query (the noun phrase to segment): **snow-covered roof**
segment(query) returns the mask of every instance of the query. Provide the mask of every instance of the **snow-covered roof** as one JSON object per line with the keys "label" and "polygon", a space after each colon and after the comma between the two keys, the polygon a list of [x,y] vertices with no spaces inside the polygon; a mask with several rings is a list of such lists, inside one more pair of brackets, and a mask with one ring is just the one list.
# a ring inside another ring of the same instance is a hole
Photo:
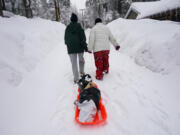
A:
{"label": "snow-covered roof", "polygon": [[159,0],[161,1],[149,2],[136,2],[132,3],[130,9],[134,9],[138,11],[139,13],[137,17],[137,19],[138,19],[151,15],[165,11],[180,7],[180,0]]}
{"label": "snow-covered roof", "polygon": [[129,15],[131,11],[132,10],[138,14],[140,14],[139,11],[136,10],[136,7],[135,9],[132,5],[128,10],[124,18],[127,18]]}

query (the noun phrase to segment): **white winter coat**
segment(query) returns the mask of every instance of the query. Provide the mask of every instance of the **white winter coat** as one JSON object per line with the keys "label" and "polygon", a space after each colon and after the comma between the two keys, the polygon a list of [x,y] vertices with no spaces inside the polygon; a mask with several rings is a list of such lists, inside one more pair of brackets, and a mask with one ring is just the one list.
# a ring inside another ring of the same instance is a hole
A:
{"label": "white winter coat", "polygon": [[89,39],[88,50],[91,51],[96,52],[104,50],[110,50],[110,47],[109,40],[115,47],[118,46],[118,44],[112,34],[108,27],[102,23],[97,23],[92,29],[90,33]]}

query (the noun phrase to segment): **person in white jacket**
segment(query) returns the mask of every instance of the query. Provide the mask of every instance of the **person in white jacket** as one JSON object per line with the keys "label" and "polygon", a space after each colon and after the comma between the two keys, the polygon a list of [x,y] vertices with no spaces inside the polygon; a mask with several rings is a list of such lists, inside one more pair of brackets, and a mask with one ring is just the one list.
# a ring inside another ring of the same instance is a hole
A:
{"label": "person in white jacket", "polygon": [[102,73],[109,73],[109,57],[110,47],[109,40],[114,46],[117,51],[118,49],[119,51],[120,47],[115,39],[112,34],[108,27],[101,22],[103,21],[99,18],[98,17],[95,21],[95,25],[92,29],[90,33],[89,39],[88,50],[89,53],[94,53],[95,64],[96,68],[96,79],[100,80],[103,79],[104,74]]}

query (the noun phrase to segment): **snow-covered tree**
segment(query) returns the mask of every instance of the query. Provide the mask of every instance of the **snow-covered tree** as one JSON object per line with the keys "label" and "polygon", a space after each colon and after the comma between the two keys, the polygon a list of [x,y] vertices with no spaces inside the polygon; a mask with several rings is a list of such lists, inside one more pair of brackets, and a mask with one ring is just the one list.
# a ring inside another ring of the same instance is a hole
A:
{"label": "snow-covered tree", "polygon": [[[54,20],[58,20],[61,22],[67,24],[69,21],[69,17],[72,11],[71,4],[70,5],[70,0],[5,0],[6,10],[13,12],[13,13],[18,14],[24,16],[30,17],[31,15],[47,19]],[[60,19],[57,19],[57,14],[59,18]],[[59,5],[59,9],[58,7]]]}
{"label": "snow-covered tree", "polygon": [[72,12],[72,8],[70,2],[70,0],[60,0],[59,2],[60,10],[60,14],[61,20],[60,21],[65,24],[68,24],[70,21],[70,19],[69,19]]}

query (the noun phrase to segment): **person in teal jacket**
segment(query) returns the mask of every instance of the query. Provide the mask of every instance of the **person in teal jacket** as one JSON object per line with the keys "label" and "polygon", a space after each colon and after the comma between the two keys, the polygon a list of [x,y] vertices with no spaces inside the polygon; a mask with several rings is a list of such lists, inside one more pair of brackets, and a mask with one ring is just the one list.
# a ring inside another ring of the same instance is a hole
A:
{"label": "person in teal jacket", "polygon": [[[67,46],[67,51],[69,55],[71,61],[73,74],[74,78],[74,83],[77,83],[79,79],[79,76],[84,74],[84,66],[85,62],[84,57],[84,51],[87,51],[87,47],[86,38],[84,31],[80,24],[79,22],[78,24],[78,18],[76,14],[72,13],[70,20],[71,20],[70,24],[66,27],[65,34],[65,43]],[[79,71],[78,68],[78,62],[79,64]]]}

